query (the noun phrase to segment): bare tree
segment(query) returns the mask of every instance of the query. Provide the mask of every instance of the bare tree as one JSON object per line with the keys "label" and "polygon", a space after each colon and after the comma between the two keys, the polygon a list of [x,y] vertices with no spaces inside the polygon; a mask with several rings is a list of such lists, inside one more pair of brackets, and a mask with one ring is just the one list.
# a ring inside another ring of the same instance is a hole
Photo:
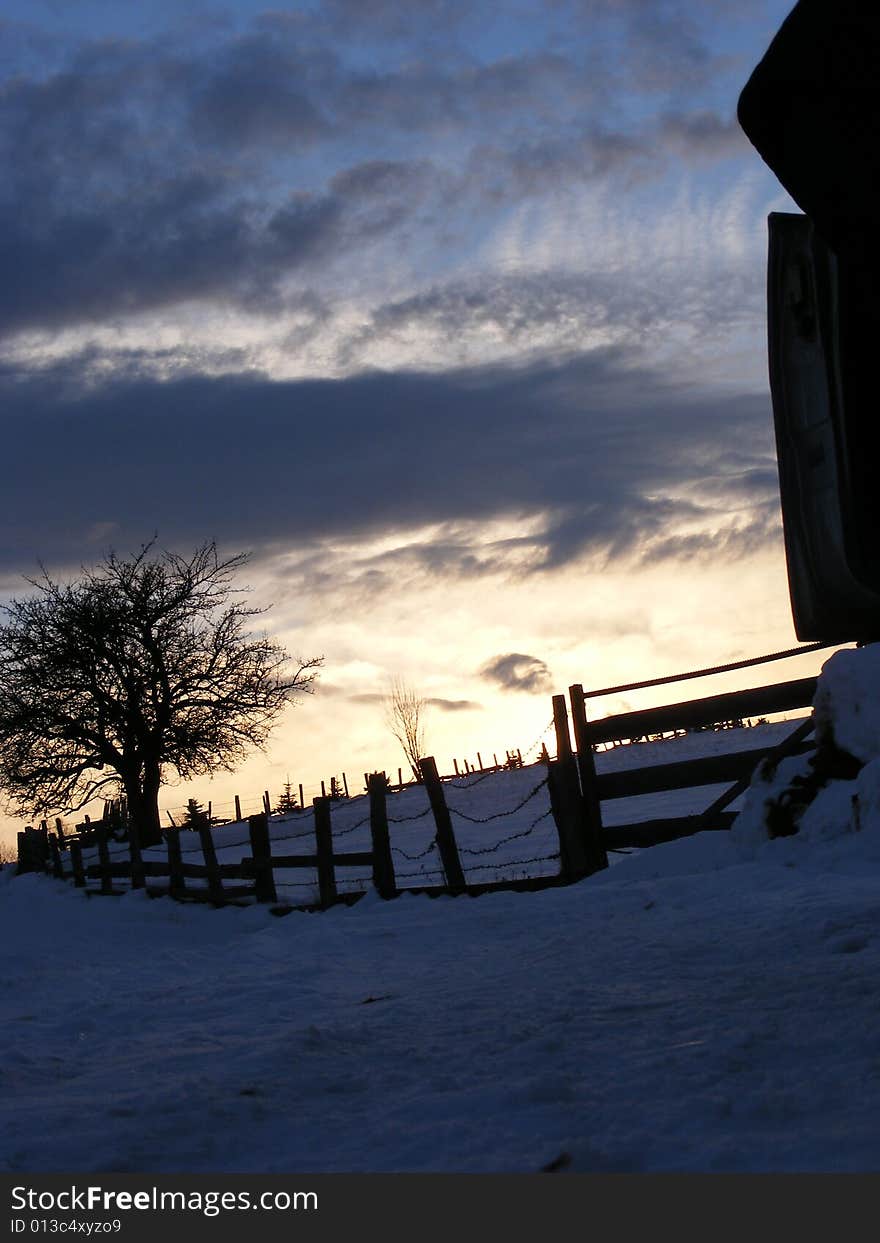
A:
{"label": "bare tree", "polygon": [[109,786],[125,793],[129,819],[145,845],[159,838],[158,795],[165,768],[186,779],[235,766],[252,748],[262,746],[286,705],[311,688],[322,659],[295,660],[267,636],[248,633],[248,623],[262,611],[229,600],[243,591],[232,586],[233,575],[249,560],[245,553],[220,561],[214,542],[204,543],[189,557],[154,550],[154,541],[126,560],[113,553],[69,585],[59,585],[47,574],[29,582],[37,594],[6,605],[7,622],[0,626],[0,783],[21,815],[77,811]]}
{"label": "bare tree", "polygon": [[394,677],[385,701],[386,724],[403,749],[417,781],[421,780],[419,762],[426,754],[426,740],[424,718],[427,702],[410,684],[400,677]]}

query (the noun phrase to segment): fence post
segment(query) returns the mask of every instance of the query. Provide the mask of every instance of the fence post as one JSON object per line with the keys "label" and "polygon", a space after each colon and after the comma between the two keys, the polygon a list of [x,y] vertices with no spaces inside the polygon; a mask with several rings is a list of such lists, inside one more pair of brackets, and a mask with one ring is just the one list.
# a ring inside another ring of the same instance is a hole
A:
{"label": "fence post", "polygon": [[395,897],[397,892],[388,826],[386,797],[387,785],[386,773],[372,773],[367,780],[370,800],[370,827],[372,843],[373,867],[373,884],[380,896],[387,899]]}
{"label": "fence post", "polygon": [[595,867],[601,869],[609,866],[603,838],[600,801],[598,797],[595,762],[585,709],[585,697],[582,684],[574,684],[569,689],[569,693],[577,756],[577,767],[583,801],[585,828],[588,853]]}
{"label": "fence post", "polygon": [[552,700],[553,706],[553,715],[557,746],[557,759],[566,759],[572,755],[572,749],[570,736],[566,703],[564,695],[554,695]]}
{"label": "fence post", "polygon": [[198,829],[204,861],[207,873],[209,900],[216,905],[223,905],[223,896],[222,881],[210,828],[202,823]]}
{"label": "fence post", "polygon": [[71,859],[72,872],[75,886],[81,888],[85,886],[86,882],[82,859],[82,849],[81,844],[77,841],[72,841],[69,846],[69,851]]}
{"label": "fence post", "polygon": [[18,833],[17,837],[18,845],[18,874],[33,871],[47,871],[49,866],[49,857],[48,834],[42,828],[36,829],[32,826],[27,826],[23,832]]}
{"label": "fence post", "polygon": [[172,898],[180,900],[185,896],[186,888],[180,839],[180,831],[177,827],[166,831],[164,835],[166,844],[169,870],[169,893]]}
{"label": "fence post", "polygon": [[253,858],[256,895],[258,902],[277,902],[277,895],[272,868],[271,849],[268,820],[266,812],[252,815],[248,819],[251,846]]}
{"label": "fence post", "polygon": [[130,821],[128,827],[128,839],[131,870],[131,889],[145,888],[145,873],[140,846],[139,833],[134,821]]}
{"label": "fence post", "polygon": [[111,862],[108,844],[108,831],[106,822],[102,820],[98,822],[96,830],[99,856],[101,887],[100,891],[102,895],[112,894]]}
{"label": "fence post", "polygon": [[234,796],[235,818],[236,822],[242,821],[240,798],[237,794]]}
{"label": "fence post", "polygon": [[581,798],[574,758],[570,757],[554,761],[548,765],[548,785],[552,811],[559,837],[561,873],[569,881],[579,880],[591,871],[582,830],[581,813]]}
{"label": "fence post", "polygon": [[48,837],[48,842],[53,876],[57,879],[64,879],[64,872],[58,840],[54,835]]}
{"label": "fence post", "polygon": [[317,859],[317,868],[320,898],[322,906],[329,906],[337,900],[337,893],[334,866],[332,842],[332,830],[329,799],[324,795],[313,800]]}
{"label": "fence post", "polygon": [[427,757],[419,760],[419,768],[427,791],[437,830],[436,839],[448,888],[451,893],[460,893],[466,888],[465,880],[450,815],[434,757]]}

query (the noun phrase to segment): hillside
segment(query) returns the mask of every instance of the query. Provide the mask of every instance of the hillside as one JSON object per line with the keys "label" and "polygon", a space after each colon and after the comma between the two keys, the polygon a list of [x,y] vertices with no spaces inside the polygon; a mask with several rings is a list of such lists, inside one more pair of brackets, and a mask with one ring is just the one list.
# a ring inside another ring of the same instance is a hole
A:
{"label": "hillside", "polygon": [[[6,943],[19,946],[3,967],[3,1012],[9,1038],[3,1062],[2,1148],[7,1171],[532,1171],[558,1159],[569,1170],[869,1170],[879,1163],[876,1123],[880,1101],[877,976],[880,965],[880,799],[870,720],[855,701],[877,680],[873,649],[834,656],[839,673],[824,677],[826,718],[862,746],[866,765],[854,782],[833,782],[805,815],[799,834],[769,842],[761,830],[761,804],[770,787],[753,789],[733,832],[708,834],[616,858],[610,870],[568,888],[454,899],[405,896],[386,904],[370,893],[353,907],[275,918],[262,908],[212,910],[134,894],[115,899],[91,898],[42,876],[0,877],[0,923]],[[536,770],[485,779],[467,795],[487,810],[512,804]],[[638,760],[674,758],[697,740],[640,745]],[[633,749],[609,753],[603,764],[634,762]]]}

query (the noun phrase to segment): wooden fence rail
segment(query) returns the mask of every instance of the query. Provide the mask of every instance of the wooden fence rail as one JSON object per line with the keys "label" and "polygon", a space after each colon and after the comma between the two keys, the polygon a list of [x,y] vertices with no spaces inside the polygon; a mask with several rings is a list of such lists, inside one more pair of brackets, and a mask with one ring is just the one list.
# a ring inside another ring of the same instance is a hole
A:
{"label": "wooden fence rail", "polygon": [[[815,695],[817,678],[811,677],[606,717],[593,722],[587,720],[585,702],[589,697],[579,683],[568,688],[574,743],[569,733],[568,706],[563,695],[553,697],[558,756],[576,755],[582,797],[592,821],[599,826],[599,836],[608,848],[646,847],[704,831],[728,829],[736,817],[727,808],[745,790],[758,764],[768,759],[775,763],[787,755],[805,753],[813,748],[806,740],[812,729],[811,717],[801,724],[781,744],[769,749],[754,749],[597,775],[593,751],[599,744],[707,728],[719,723],[809,707]],[[601,803],[620,798],[728,783],[734,783],[699,814],[603,827]]]}
{"label": "wooden fence rail", "polygon": [[[615,772],[597,774],[594,751],[601,744],[710,727],[718,723],[809,707],[815,694],[816,678],[800,679],[588,721],[585,704],[589,697],[578,683],[569,688],[569,704],[561,694],[552,698],[558,758],[547,762],[547,776],[525,800],[546,786],[558,837],[558,872],[549,875],[468,883],[443,783],[433,756],[420,760],[421,781],[430,809],[444,884],[405,888],[408,893],[480,894],[501,889],[532,889],[571,883],[607,866],[607,850],[622,847],[645,847],[703,831],[729,828],[734,818],[729,805],[744,791],[758,763],[808,751],[812,720],[804,720],[778,747],[743,750]],[[96,821],[75,837],[65,835],[60,820],[53,835],[46,824],[19,833],[19,871],[47,871],[84,889],[106,895],[124,892],[114,881],[181,899],[208,901],[215,905],[256,900],[280,911],[296,908],[279,901],[276,876],[288,870],[309,870],[316,876],[317,900],[296,909],[324,909],[338,902],[352,903],[363,894],[338,889],[338,868],[370,868],[373,888],[385,899],[404,891],[395,872],[386,795],[391,787],[385,773],[365,774],[368,809],[370,850],[338,851],[333,837],[332,810],[338,800],[326,795],[313,799],[314,849],[296,854],[273,854],[268,795],[261,812],[248,816],[250,854],[234,862],[219,861],[209,822],[198,826],[202,863],[184,861],[179,827],[164,831],[166,859],[144,858],[133,835],[126,842],[128,858],[110,857],[110,823]],[[728,787],[699,814],[604,826],[601,805],[616,799],[721,784]],[[506,764],[481,767],[480,775],[523,766],[521,754],[508,752]],[[97,847],[98,861],[84,864],[83,849]],[[100,889],[91,890],[87,882],[98,880]],[[569,729],[569,706],[574,739]]]}
{"label": "wooden fence rail", "polygon": [[[338,902],[351,903],[363,894],[338,890],[337,873],[339,868],[370,868],[373,888],[384,898],[392,898],[404,891],[395,874],[387,804],[388,783],[384,772],[368,775],[370,850],[339,850],[333,838],[333,798],[320,796],[314,800],[314,849],[295,854],[275,854],[266,811],[248,817],[250,854],[234,862],[218,861],[217,846],[207,823],[197,827],[202,862],[184,861],[179,827],[163,831],[166,859],[144,858],[131,838],[122,844],[128,857],[111,856],[109,828],[97,821],[87,835],[67,836],[62,831],[28,830],[19,870],[49,870],[91,892],[109,895],[127,892],[118,883],[126,880],[132,888],[144,886],[151,895],[167,894],[180,900],[207,901],[216,906],[251,900],[267,903],[277,910],[295,909],[279,901],[276,877],[288,870],[308,870],[317,876],[318,901],[304,904],[298,909],[324,909]],[[559,840],[559,870],[551,875],[467,883],[443,783],[432,756],[421,760],[422,781],[432,818],[435,845],[444,879],[441,885],[406,886],[405,892],[436,894],[477,894],[503,889],[534,889],[576,881],[606,863],[587,836],[588,820],[571,759],[565,773],[555,763],[548,766],[548,776],[529,794],[527,802],[548,784],[551,804]],[[82,852],[90,843],[97,848],[98,860],[83,865]],[[88,886],[98,880],[97,890]]]}
{"label": "wooden fence rail", "polygon": [[693,730],[723,722],[789,711],[809,706],[815,694],[817,678],[809,677],[768,686],[754,688],[663,706],[609,716],[593,722],[586,721],[584,688],[578,684],[569,688],[577,747],[636,738],[679,730]]}

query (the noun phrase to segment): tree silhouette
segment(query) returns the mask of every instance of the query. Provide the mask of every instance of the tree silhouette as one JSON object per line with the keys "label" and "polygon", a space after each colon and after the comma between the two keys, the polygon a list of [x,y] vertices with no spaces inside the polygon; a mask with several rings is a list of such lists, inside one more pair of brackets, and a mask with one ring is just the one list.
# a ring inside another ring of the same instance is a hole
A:
{"label": "tree silhouette", "polygon": [[426,755],[426,736],[424,722],[426,700],[404,679],[396,677],[392,680],[389,693],[385,700],[386,720],[388,727],[403,749],[417,781],[421,780],[419,761]]}
{"label": "tree silhouette", "polygon": [[207,811],[198,799],[194,798],[190,798],[187,803],[186,812],[184,820],[184,827],[189,829],[196,830],[202,827],[207,827],[209,823]]}
{"label": "tree silhouette", "polygon": [[243,591],[232,586],[233,575],[248,561],[247,553],[220,560],[214,542],[203,543],[190,557],[155,550],[153,540],[129,559],[112,554],[67,586],[55,582],[44,569],[41,579],[27,580],[37,593],[6,605],[7,624],[0,626],[0,781],[16,811],[25,815],[77,811],[110,785],[125,794],[129,819],[144,845],[159,839],[158,795],[165,768],[185,779],[236,766],[252,748],[262,746],[286,705],[311,688],[322,658],[296,660],[267,636],[248,633],[248,623],[263,611],[229,600]]}
{"label": "tree silhouette", "polygon": [[289,777],[284,784],[282,793],[277,802],[276,811],[281,814],[289,814],[298,810],[298,805],[296,796],[292,793],[292,786]]}

